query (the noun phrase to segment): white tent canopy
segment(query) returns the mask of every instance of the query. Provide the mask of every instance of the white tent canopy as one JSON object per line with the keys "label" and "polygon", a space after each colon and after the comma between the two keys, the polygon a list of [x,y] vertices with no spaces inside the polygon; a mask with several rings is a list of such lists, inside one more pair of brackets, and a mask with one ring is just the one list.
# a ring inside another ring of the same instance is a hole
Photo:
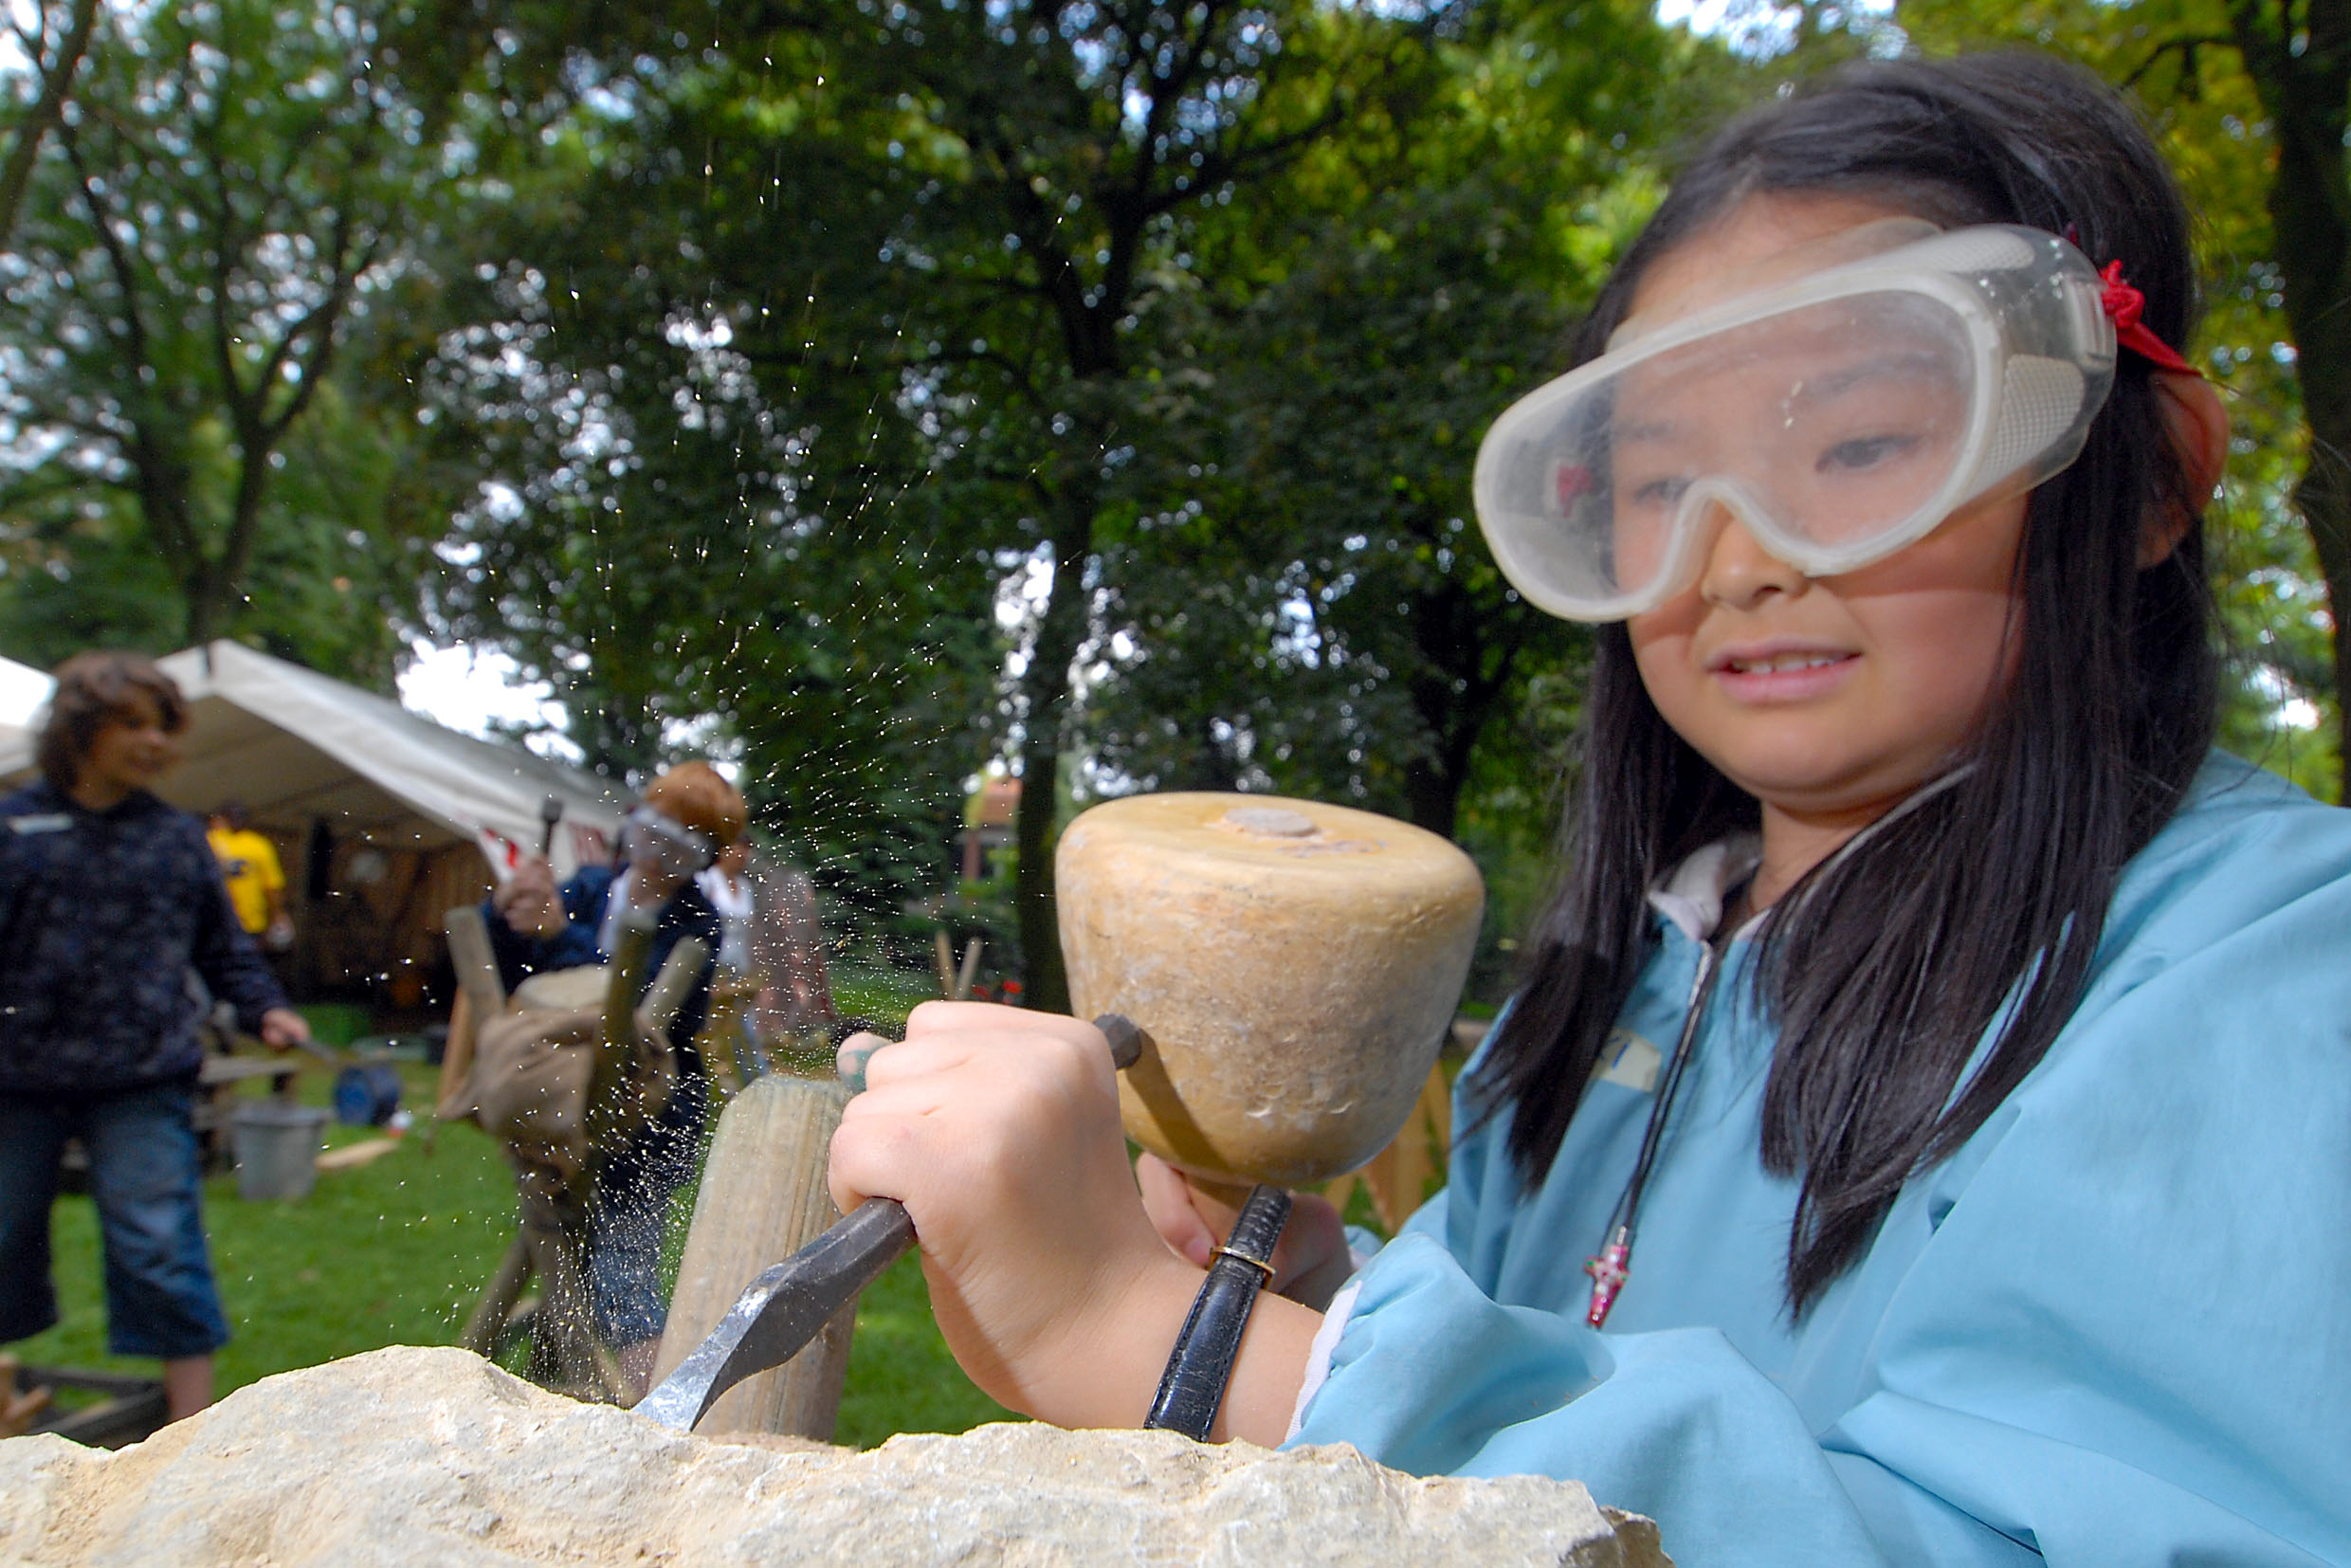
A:
{"label": "white tent canopy", "polygon": [[[541,804],[553,796],[563,808],[552,852],[558,876],[605,858],[615,839],[627,799],[603,781],[514,747],[458,734],[380,697],[224,639],[158,660],[191,701],[191,722],[183,737],[184,761],[158,786],[158,793],[182,808],[202,812],[230,799],[243,801],[257,822],[291,830],[307,821],[330,823],[337,834],[423,848],[468,841],[495,859],[500,838],[536,851],[542,831]],[[31,770],[31,737],[0,729],[0,778]]]}
{"label": "white tent canopy", "polygon": [[15,745],[30,717],[46,701],[48,690],[53,684],[48,676],[31,666],[0,655],[0,744]]}

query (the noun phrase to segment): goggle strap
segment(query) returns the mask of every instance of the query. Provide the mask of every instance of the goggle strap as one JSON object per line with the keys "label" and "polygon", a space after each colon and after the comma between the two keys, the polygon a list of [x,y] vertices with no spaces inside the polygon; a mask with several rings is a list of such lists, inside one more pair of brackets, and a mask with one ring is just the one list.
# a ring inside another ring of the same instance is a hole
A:
{"label": "goggle strap", "polygon": [[2203,378],[2203,374],[2141,322],[2145,301],[2143,293],[2124,280],[2123,264],[2118,258],[2099,273],[2105,285],[2101,301],[2102,308],[2113,323],[2118,346],[2131,351],[2159,370]]}

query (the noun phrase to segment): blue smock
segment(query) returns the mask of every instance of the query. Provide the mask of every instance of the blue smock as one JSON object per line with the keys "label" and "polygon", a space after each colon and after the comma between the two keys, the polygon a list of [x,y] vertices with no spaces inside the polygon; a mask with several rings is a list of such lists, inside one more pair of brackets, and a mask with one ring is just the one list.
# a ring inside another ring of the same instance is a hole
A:
{"label": "blue smock", "polygon": [[1586,1259],[1600,1250],[1653,1103],[1642,1064],[1673,1048],[1691,992],[1702,942],[1671,921],[1628,1003],[1611,1050],[1540,1191],[1522,1193],[1505,1149],[1506,1113],[1467,1133],[1452,1155],[1449,1186],[1362,1269],[1327,1319],[1292,1443],[1343,1442],[1413,1473],[1540,1474],[1584,1481],[1599,1502],[1652,1516],[1679,1564],[1905,1564],[2351,1563],[2351,816],[2233,758],[2214,757],[2177,815],[2121,878],[2084,999],[2043,1060],[1962,1148],[1907,1183],[1864,1257],[1793,1323],[1785,1306],[1784,1263],[1796,1187],[1759,1163],[1760,1104],[1774,1041],[1740,981],[1749,943],[1734,942],[1702,1024],[1642,1207],[1630,1275],[1604,1332],[1585,1326]]}

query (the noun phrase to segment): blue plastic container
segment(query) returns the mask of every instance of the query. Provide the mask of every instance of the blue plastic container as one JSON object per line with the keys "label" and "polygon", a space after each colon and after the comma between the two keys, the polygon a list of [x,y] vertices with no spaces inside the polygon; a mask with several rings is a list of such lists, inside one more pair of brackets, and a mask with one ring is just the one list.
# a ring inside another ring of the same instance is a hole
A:
{"label": "blue plastic container", "polygon": [[399,1105],[402,1085],[396,1067],[382,1062],[347,1067],[337,1076],[331,1097],[337,1121],[347,1125],[381,1125],[388,1121]]}

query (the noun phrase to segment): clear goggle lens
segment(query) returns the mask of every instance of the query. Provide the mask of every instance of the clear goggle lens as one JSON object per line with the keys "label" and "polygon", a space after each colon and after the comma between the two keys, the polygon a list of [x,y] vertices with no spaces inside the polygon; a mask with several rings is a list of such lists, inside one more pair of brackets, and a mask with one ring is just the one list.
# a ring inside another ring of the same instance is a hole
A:
{"label": "clear goggle lens", "polygon": [[624,823],[623,847],[626,857],[632,863],[658,865],[668,874],[681,877],[695,875],[716,862],[718,848],[705,835],[649,807],[637,807],[629,813]]}
{"label": "clear goggle lens", "polygon": [[1689,583],[1722,518],[1736,518],[1772,553],[1813,576],[1854,569],[1923,537],[1960,505],[2005,486],[2027,487],[2073,461],[2111,381],[2112,332],[2097,306],[2098,279],[2085,259],[2055,236],[2000,227],[1941,234],[1653,329],[1522,399],[1496,422],[1481,449],[1474,485],[1479,518],[1504,571],[1535,604],[1570,618],[1609,621],[1653,608]]}

